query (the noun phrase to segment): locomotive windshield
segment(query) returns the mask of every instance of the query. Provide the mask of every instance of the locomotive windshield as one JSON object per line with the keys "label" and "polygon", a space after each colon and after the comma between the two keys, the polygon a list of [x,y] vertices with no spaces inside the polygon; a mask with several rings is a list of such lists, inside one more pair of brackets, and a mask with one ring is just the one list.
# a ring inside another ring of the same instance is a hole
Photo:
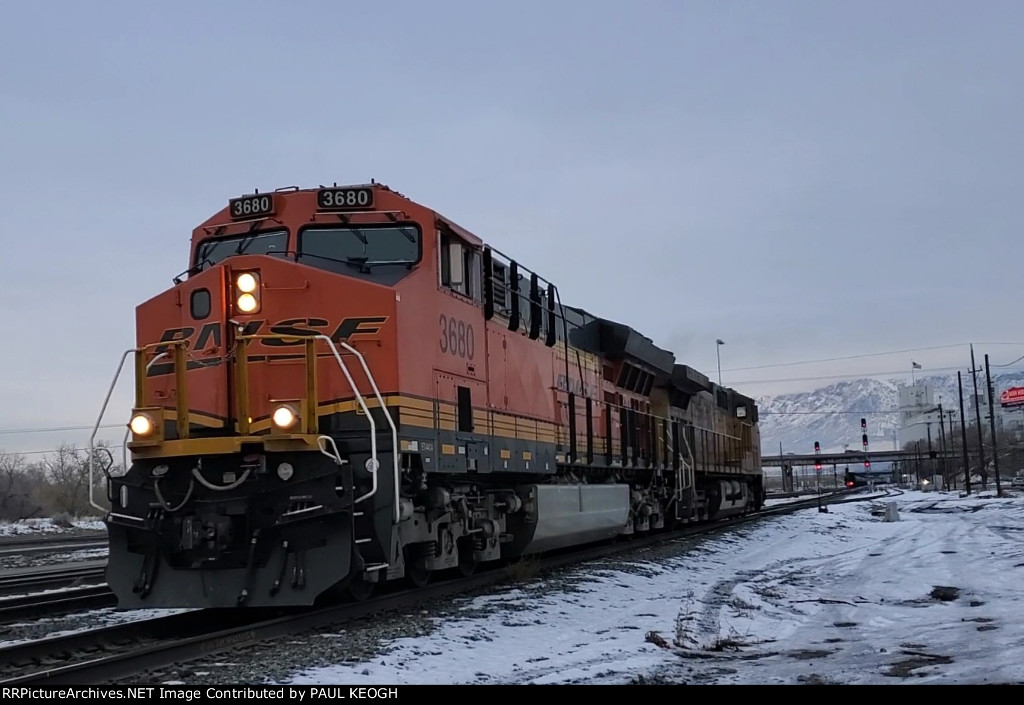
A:
{"label": "locomotive windshield", "polygon": [[279,230],[248,235],[211,239],[201,242],[196,252],[195,271],[200,271],[206,268],[217,264],[229,257],[242,254],[283,254],[287,252],[287,231]]}
{"label": "locomotive windshield", "polygon": [[389,225],[385,226],[356,226],[305,229],[300,235],[299,260],[310,258],[318,261],[310,263],[318,267],[333,269],[330,264],[354,265],[364,270],[374,267],[388,265],[408,265],[416,263],[420,256],[420,234],[417,227],[410,225]]}

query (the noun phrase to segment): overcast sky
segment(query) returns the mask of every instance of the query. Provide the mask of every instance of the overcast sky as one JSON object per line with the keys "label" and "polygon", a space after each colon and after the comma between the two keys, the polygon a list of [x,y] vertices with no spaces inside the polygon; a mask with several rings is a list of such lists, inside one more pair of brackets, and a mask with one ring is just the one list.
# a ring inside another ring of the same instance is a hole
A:
{"label": "overcast sky", "polygon": [[[0,359],[0,430],[92,424],[121,351],[133,345],[134,306],[164,289],[187,264],[189,230],[239,194],[278,187],[376,179],[441,212],[559,284],[564,301],[636,327],[685,361],[716,377],[715,339],[722,338],[723,379],[754,395],[809,388],[820,382],[762,382],[769,379],[909,369],[911,357],[931,368],[964,362],[965,346],[813,366],[739,371],[734,368],[978,341],[1019,342],[1021,316],[1022,91],[1024,5],[1017,2],[691,2],[300,2],[38,2],[6,7],[0,29],[0,315],[6,333]],[[9,451],[49,448],[58,436],[5,434],[0,441]],[[1024,345],[988,347],[995,363],[1024,355]],[[115,398],[123,417],[131,400],[128,380]]]}

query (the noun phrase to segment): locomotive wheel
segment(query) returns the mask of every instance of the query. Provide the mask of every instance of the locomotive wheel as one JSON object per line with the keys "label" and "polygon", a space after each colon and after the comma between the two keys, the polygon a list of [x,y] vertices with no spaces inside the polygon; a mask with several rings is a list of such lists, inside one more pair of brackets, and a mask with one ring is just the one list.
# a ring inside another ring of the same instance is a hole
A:
{"label": "locomotive wheel", "polygon": [[428,584],[432,575],[433,571],[426,567],[425,560],[421,557],[414,557],[410,556],[407,560],[406,565],[406,576],[415,587],[423,587]]}
{"label": "locomotive wheel", "polygon": [[350,599],[357,602],[362,602],[369,598],[374,591],[375,583],[365,580],[362,575],[358,575],[351,578],[345,588],[345,595]]}

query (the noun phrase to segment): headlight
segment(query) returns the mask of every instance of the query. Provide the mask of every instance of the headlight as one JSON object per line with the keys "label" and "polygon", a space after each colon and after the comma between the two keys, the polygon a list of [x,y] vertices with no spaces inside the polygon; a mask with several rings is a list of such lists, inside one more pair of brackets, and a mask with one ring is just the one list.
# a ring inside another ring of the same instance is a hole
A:
{"label": "headlight", "polygon": [[244,313],[251,313],[256,311],[258,307],[258,303],[254,295],[249,293],[242,293],[237,300],[237,305],[239,310]]}
{"label": "headlight", "polygon": [[155,428],[155,424],[152,418],[145,414],[136,414],[130,421],[129,425],[132,432],[138,436],[143,436],[151,434]]}
{"label": "headlight", "polygon": [[277,476],[283,481],[287,481],[294,475],[294,468],[290,463],[284,462],[277,467]]}
{"label": "headlight", "polygon": [[260,307],[260,278],[258,272],[242,272],[236,276],[234,281],[236,292],[236,307],[239,312],[246,314],[256,313]]}
{"label": "headlight", "polygon": [[272,420],[274,425],[282,429],[286,429],[292,427],[296,422],[298,418],[298,413],[291,407],[286,405],[278,407],[273,413]]}
{"label": "headlight", "polygon": [[258,281],[255,276],[251,273],[246,272],[238,276],[236,281],[236,285],[241,292],[246,293],[254,293],[258,286]]}

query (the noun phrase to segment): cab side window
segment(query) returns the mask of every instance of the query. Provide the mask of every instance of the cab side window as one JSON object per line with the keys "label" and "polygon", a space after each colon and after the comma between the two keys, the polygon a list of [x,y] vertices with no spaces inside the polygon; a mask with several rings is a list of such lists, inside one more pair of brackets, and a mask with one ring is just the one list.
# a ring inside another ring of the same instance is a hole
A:
{"label": "cab side window", "polygon": [[482,300],[481,273],[481,254],[452,233],[442,230],[439,232],[440,254],[440,276],[441,284],[465,297],[478,301]]}

